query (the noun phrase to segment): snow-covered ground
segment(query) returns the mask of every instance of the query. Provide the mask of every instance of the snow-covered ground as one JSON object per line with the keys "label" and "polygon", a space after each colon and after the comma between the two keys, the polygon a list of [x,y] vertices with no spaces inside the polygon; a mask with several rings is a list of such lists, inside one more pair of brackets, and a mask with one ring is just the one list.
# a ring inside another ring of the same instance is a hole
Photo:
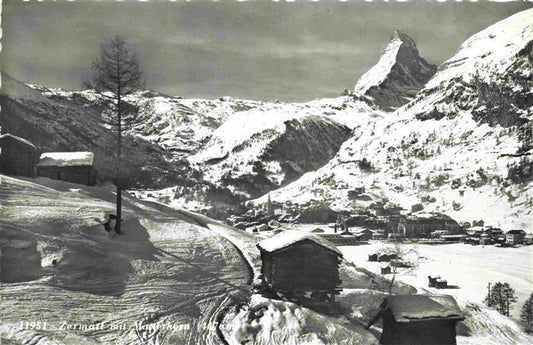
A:
{"label": "snow-covered ground", "polygon": [[[512,316],[515,320],[519,319],[520,310],[525,300],[533,290],[533,246],[526,246],[518,248],[498,248],[494,246],[474,246],[462,244],[430,245],[418,245],[406,244],[402,246],[404,251],[415,253],[418,260],[415,269],[401,269],[397,277],[401,281],[409,284],[417,288],[419,293],[426,292],[440,294],[448,294],[454,296],[467,315],[465,323],[470,328],[470,336],[458,336],[458,344],[528,344],[533,342],[533,338],[525,335],[515,321],[500,315],[495,311],[483,306],[482,302],[487,293],[487,283],[508,282],[516,291],[518,301],[513,305]],[[379,242],[373,242],[369,245],[355,246],[344,246],[340,247],[346,259],[361,267],[378,274],[383,263],[368,262],[368,255],[390,245]],[[447,280],[449,285],[459,287],[448,289],[437,289],[427,287],[427,275],[438,275]]]}
{"label": "snow-covered ground", "polygon": [[113,199],[112,186],[90,187],[42,178],[31,180],[23,180],[0,175],[0,196],[2,203],[0,222],[0,298],[2,305],[0,312],[0,343],[21,344],[221,344],[216,322],[228,306],[243,300],[248,296],[250,275],[247,265],[232,243],[192,218],[164,206],[124,196],[124,217],[123,234],[114,236],[106,233],[102,224],[107,213],[113,211]]}

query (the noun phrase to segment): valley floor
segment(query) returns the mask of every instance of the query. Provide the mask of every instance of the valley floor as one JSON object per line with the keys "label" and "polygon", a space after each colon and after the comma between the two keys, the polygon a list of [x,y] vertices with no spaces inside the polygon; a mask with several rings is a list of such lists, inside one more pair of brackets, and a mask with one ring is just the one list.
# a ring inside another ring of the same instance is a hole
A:
{"label": "valley floor", "polygon": [[[533,342],[533,338],[525,335],[515,321],[519,320],[520,309],[533,290],[533,246],[527,246],[516,248],[498,248],[494,246],[474,246],[462,244],[428,245],[421,245],[404,244],[403,250],[411,261],[415,262],[416,266],[412,269],[400,269],[397,279],[417,288],[418,293],[445,294],[453,295],[465,312],[467,318],[465,322],[470,328],[469,336],[458,336],[458,344],[528,344]],[[499,281],[507,282],[516,290],[517,302],[513,304],[512,314],[513,320],[502,316],[495,311],[483,306],[483,300],[487,293],[487,286],[489,282],[493,284]],[[384,247],[391,246],[382,242],[372,242],[368,245],[340,247],[346,259],[372,272],[379,273],[381,267],[384,263],[366,261],[369,255]],[[428,275],[439,275],[446,280],[452,288],[447,289],[428,288]]]}

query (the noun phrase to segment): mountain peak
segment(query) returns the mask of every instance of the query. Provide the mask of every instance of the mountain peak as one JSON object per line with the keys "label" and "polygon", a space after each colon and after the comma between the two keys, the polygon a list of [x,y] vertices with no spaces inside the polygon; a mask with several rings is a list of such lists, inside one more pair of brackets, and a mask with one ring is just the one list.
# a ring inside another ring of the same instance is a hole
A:
{"label": "mountain peak", "polygon": [[399,30],[394,30],[391,38],[391,42],[393,40],[400,40],[404,43],[413,47],[416,48],[416,44],[412,38],[410,36],[403,32]]}
{"label": "mountain peak", "polygon": [[386,110],[392,110],[408,102],[425,83],[432,77],[436,70],[436,66],[430,64],[420,56],[416,44],[412,38],[399,30],[395,30],[392,35],[391,40],[384,50],[377,64],[375,65],[359,79],[355,86],[354,91],[355,94],[372,98],[379,106]]}

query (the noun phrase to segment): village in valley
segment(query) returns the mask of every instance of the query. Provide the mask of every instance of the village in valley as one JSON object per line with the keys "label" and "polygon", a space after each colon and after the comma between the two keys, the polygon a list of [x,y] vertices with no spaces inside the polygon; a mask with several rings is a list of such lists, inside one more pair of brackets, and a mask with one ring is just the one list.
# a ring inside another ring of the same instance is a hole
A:
{"label": "village in valley", "polygon": [[[39,84],[2,71],[0,141],[0,343],[45,345],[132,344],[204,344],[411,345],[532,344],[533,332],[533,9],[526,6],[471,34],[438,67],[422,57],[413,37],[394,29],[374,65],[355,80],[355,87],[307,102],[259,101],[222,96],[215,98],[172,96],[149,89],[145,60],[154,57],[141,48],[144,40],[114,34],[99,42],[83,78],[81,92]],[[18,18],[33,18],[32,4],[8,7],[8,40]],[[203,11],[225,22],[201,5],[191,18]],[[7,66],[21,73],[17,63],[8,59]]]}

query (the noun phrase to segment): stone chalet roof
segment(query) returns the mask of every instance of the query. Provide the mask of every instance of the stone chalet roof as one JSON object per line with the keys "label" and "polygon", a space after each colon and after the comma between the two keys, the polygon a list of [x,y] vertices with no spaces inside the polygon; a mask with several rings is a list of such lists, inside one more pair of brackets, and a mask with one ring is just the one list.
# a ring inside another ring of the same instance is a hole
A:
{"label": "stone chalet roof", "polygon": [[13,135],[9,133],[5,133],[7,134],[0,135],[0,140],[9,138],[15,140],[31,147],[34,149],[36,149],[35,145],[26,139]]}
{"label": "stone chalet roof", "polygon": [[288,230],[277,234],[270,238],[261,241],[257,245],[260,249],[270,253],[278,251],[289,247],[299,242],[306,241],[310,241],[333,252],[335,254],[339,256],[343,256],[337,247],[331,242],[319,236],[309,233],[302,231],[292,230]]}
{"label": "stone chalet roof", "polygon": [[524,234],[525,236],[526,232],[523,230],[510,230],[505,233],[507,234]]}
{"label": "stone chalet roof", "polygon": [[64,166],[92,166],[94,159],[94,154],[91,152],[49,152],[42,154],[38,163],[37,166],[66,167]]}
{"label": "stone chalet roof", "polygon": [[418,321],[442,319],[455,320],[464,320],[463,314],[454,298],[449,295],[398,295],[386,297],[381,306],[382,310],[390,310],[396,322],[414,322]]}

